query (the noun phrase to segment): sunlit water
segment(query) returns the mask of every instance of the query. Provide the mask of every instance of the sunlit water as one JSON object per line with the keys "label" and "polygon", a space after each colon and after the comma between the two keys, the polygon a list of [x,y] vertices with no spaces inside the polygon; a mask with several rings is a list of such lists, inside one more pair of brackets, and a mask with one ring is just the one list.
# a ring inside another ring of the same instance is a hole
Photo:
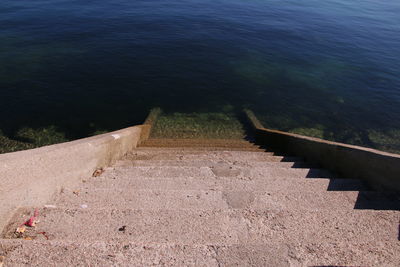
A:
{"label": "sunlit water", "polygon": [[[142,122],[151,107],[160,106],[167,112],[230,112],[247,107],[253,109],[265,126],[350,143],[363,145],[391,151],[400,151],[400,1],[396,0],[306,0],[302,1],[238,0],[167,0],[1,0],[0,8],[0,130],[8,139],[41,144],[73,139],[119,128]],[[43,132],[53,137],[42,137]],[[48,140],[40,143],[36,138]]]}

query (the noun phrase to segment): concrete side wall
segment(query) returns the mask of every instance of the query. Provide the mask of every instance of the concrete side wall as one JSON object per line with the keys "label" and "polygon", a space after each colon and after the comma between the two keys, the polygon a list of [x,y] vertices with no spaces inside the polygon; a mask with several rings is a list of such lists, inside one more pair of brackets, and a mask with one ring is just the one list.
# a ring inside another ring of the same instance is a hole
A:
{"label": "concrete side wall", "polygon": [[154,124],[161,112],[161,109],[159,108],[153,108],[150,112],[148,116],[142,126],[142,131],[139,143],[140,144],[149,138],[151,133],[152,128]]}
{"label": "concrete side wall", "polygon": [[315,162],[319,164],[323,167],[337,173],[344,178],[357,178],[367,181],[369,185],[378,190],[391,190],[400,191],[400,155],[362,147],[327,141],[322,139],[303,136],[280,131],[263,128],[261,124],[251,111],[246,111],[247,116],[255,132],[256,141],[260,144],[262,144],[269,148],[296,156],[300,156],[311,162]]}
{"label": "concrete side wall", "polygon": [[65,143],[48,146],[24,151],[2,154],[0,156],[0,230],[5,225],[14,209],[19,206],[34,206],[46,204],[53,194],[62,187],[76,183],[84,178],[89,178],[96,169],[108,166],[136,147],[139,141],[142,129],[140,125],[92,137]]}

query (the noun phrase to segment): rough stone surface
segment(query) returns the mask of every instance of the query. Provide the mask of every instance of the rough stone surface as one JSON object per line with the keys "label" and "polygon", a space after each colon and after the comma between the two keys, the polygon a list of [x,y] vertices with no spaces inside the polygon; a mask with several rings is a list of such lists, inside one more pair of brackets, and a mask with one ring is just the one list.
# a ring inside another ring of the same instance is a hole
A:
{"label": "rough stone surface", "polygon": [[[27,206],[19,208],[3,231],[0,243],[0,256],[4,256],[5,266],[145,266],[153,265],[174,266],[390,266],[400,266],[400,243],[399,239],[400,203],[399,194],[369,191],[368,187],[359,180],[341,178],[302,161],[298,158],[277,156],[270,152],[254,151],[254,146],[245,152],[245,143],[240,143],[241,151],[228,149],[225,145],[217,149],[189,147],[185,142],[185,148],[140,148],[135,150],[118,163],[98,175],[82,179],[79,185],[66,186],[56,193],[46,206]],[[27,227],[24,233],[16,234],[15,229],[32,216],[35,207],[39,212],[37,227]]]}

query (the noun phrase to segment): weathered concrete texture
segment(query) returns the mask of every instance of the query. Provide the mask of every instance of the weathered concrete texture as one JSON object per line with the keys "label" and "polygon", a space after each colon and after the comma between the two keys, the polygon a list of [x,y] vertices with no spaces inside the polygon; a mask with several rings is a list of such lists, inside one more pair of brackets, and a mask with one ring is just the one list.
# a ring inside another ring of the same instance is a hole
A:
{"label": "weathered concrete texture", "polygon": [[82,178],[90,176],[95,170],[112,164],[134,148],[135,148],[139,139],[141,131],[141,126],[136,126],[113,132],[71,142],[53,145],[30,150],[4,154],[0,155],[0,229],[4,226],[8,219],[11,212],[18,206],[33,205],[41,205],[47,202],[55,191],[61,187],[73,184],[77,182]]}
{"label": "weathered concrete texture", "polygon": [[117,167],[116,169],[108,171],[96,179],[89,179],[90,183],[82,185],[82,190],[90,189],[94,187],[98,189],[120,188],[149,189],[159,189],[172,190],[178,188],[182,190],[234,190],[239,188],[251,191],[264,190],[307,191],[339,191],[337,190],[345,191],[366,190],[368,189],[362,181],[355,179],[331,179],[321,178],[293,179],[293,177],[268,177],[268,179],[240,179],[240,177],[216,177],[216,176],[197,178],[199,177],[146,177],[146,180],[141,177],[134,177],[131,173],[132,168],[125,168]]}
{"label": "weathered concrete texture", "polygon": [[[333,265],[366,266],[400,266],[400,244],[399,240],[400,202],[399,195],[370,191],[361,180],[337,178],[321,169],[313,169],[300,159],[277,156],[270,152],[234,151],[218,148],[175,148],[137,148],[96,178],[89,175],[78,184],[67,185],[47,201],[47,207],[28,205],[17,210],[9,224],[3,230],[0,245],[0,255],[5,256],[5,266],[23,265],[40,266],[68,265],[85,266],[143,266],[151,265],[174,266],[310,266]],[[23,234],[16,234],[14,230],[30,217],[35,207],[39,208],[39,222],[36,227],[27,229]]]}
{"label": "weathered concrete texture", "polygon": [[331,243],[307,243],[291,244],[287,242],[283,243],[274,243],[266,245],[238,245],[232,246],[207,244],[209,245],[180,245],[171,243],[161,244],[139,244],[126,241],[120,242],[78,242],[64,241],[1,241],[0,253],[7,251],[9,266],[23,265],[36,266],[162,266],[319,266],[398,266],[400,262],[399,255],[395,253],[400,249],[400,242],[378,242],[372,241],[354,244],[345,242]]}
{"label": "weathered concrete texture", "polygon": [[244,162],[261,161],[283,162],[287,161],[300,161],[304,160],[300,157],[275,156],[273,152],[265,152],[243,151],[230,150],[226,148],[220,148],[196,149],[190,148],[192,149],[162,148],[141,148],[133,151],[126,156],[127,160],[192,160],[200,161],[201,160],[207,160],[229,162],[235,162],[246,161]]}
{"label": "weathered concrete texture", "polygon": [[294,168],[276,167],[259,167],[247,168],[238,166],[216,165],[211,167],[178,167],[174,166],[146,167],[130,167],[132,175],[140,177],[200,177],[204,178],[211,177],[236,177],[239,179],[256,179],[272,177],[296,177],[301,178],[333,177],[330,173],[325,170],[321,169]]}
{"label": "weathered concrete texture", "polygon": [[310,137],[274,130],[264,128],[251,111],[246,111],[249,120],[255,132],[257,144],[267,146],[271,149],[279,151],[288,154],[302,157],[309,161],[318,163],[323,167],[346,177],[360,179],[364,179],[371,186],[378,190],[393,190],[400,191],[400,155],[376,150],[363,147],[328,141],[322,139]]}
{"label": "weathered concrete texture", "polygon": [[[269,208],[282,209],[289,207],[300,210],[302,209],[353,208],[357,200],[359,192],[357,191],[337,192],[339,191],[325,192],[321,191],[315,192],[305,190],[302,194],[298,194],[296,190],[291,192],[281,188],[268,188],[267,191],[253,191],[197,190],[176,190],[154,189],[150,190],[144,189],[140,190],[136,189],[116,188],[111,191],[106,189],[88,190],[82,191],[77,195],[71,191],[65,192],[59,196],[57,203],[67,208],[72,207],[79,208],[83,203],[87,205],[91,208],[107,208],[114,209],[120,207],[121,203],[132,209],[140,209],[143,207],[153,210],[172,209],[178,202],[181,209],[201,209],[205,210],[212,209],[240,208],[261,209]],[[106,201],[111,198],[113,202]]]}
{"label": "weathered concrete texture", "polygon": [[[217,210],[197,210],[177,209],[176,205],[168,209],[158,210],[136,209],[125,209],[121,207],[117,209],[76,208],[64,209],[40,209],[41,221],[34,230],[29,229],[27,235],[30,231],[41,232],[46,232],[50,240],[101,241],[129,241],[136,243],[158,244],[170,242],[189,245],[200,244],[236,245],[241,244],[264,244],[287,241],[292,242],[301,242],[305,240],[315,242],[335,242],[346,241],[350,242],[387,241],[391,242],[398,241],[398,223],[400,219],[400,213],[393,211],[379,211],[343,209],[335,210],[328,209],[324,210],[305,209],[301,210],[281,209],[269,209],[263,210],[224,208]],[[14,237],[14,231],[32,209],[19,210],[13,221],[18,222],[9,225],[4,234],[6,238]],[[44,236],[38,235],[35,240],[45,240]],[[124,230],[119,230],[124,226]]]}
{"label": "weathered concrete texture", "polygon": [[[158,166],[183,167],[215,167],[218,165],[226,165],[230,163],[224,161],[216,162],[209,160],[188,160],[184,161],[168,160],[137,160],[133,161],[129,160],[122,160],[115,164],[121,166],[145,167]],[[292,168],[317,168],[317,165],[304,162],[277,162],[255,161],[248,162],[231,162],[236,167],[269,167]]]}

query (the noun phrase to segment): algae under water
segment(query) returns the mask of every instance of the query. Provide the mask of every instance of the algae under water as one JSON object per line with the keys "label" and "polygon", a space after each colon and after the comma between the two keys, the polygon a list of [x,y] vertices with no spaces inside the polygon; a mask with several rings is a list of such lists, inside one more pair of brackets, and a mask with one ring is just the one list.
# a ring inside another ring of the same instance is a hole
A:
{"label": "algae under water", "polygon": [[400,151],[400,20],[400,1],[356,0],[299,1],[255,0],[251,1],[235,0],[173,0],[169,1],[153,0],[36,0],[2,0],[0,7],[0,152],[13,151],[80,138],[141,123],[152,107],[159,106],[165,111],[164,121],[159,125],[181,125],[185,122],[195,124],[187,117],[216,118],[210,124],[229,122],[225,129],[239,129],[234,120],[222,118],[245,107],[253,110],[266,127],[272,128],[391,151]]}

